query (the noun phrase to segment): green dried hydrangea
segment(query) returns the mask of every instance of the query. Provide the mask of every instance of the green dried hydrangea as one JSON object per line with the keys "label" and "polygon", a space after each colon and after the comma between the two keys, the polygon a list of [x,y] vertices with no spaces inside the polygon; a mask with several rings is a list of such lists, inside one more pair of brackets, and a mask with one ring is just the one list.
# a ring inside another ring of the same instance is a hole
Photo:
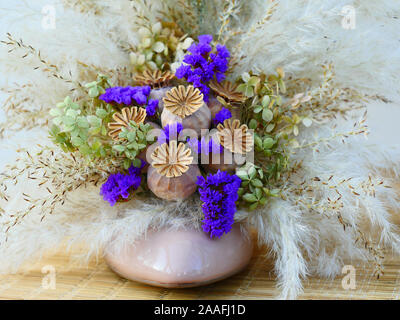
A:
{"label": "green dried hydrangea", "polygon": [[286,87],[283,80],[284,76],[283,70],[279,68],[276,75],[270,75],[246,73],[238,80],[238,91],[242,92],[248,99],[242,108],[241,121],[247,124],[249,128],[254,130],[255,158],[253,163],[248,163],[238,170],[237,174],[243,181],[239,196],[249,205],[249,209],[252,210],[267,203],[269,197],[275,197],[279,195],[279,183],[281,176],[289,168],[289,146],[296,145],[301,125],[308,126],[312,125],[312,116],[302,114],[299,106],[308,103],[311,98],[303,94],[298,95],[291,99],[286,96]]}
{"label": "green dried hydrangea", "polygon": [[53,118],[53,124],[49,132],[52,140],[66,152],[78,152],[90,160],[111,158],[116,159],[127,169],[133,164],[140,164],[137,157],[141,151],[145,149],[150,142],[147,138],[147,134],[152,128],[150,125],[131,122],[129,128],[124,128],[119,135],[120,140],[116,143],[109,135],[108,124],[113,121],[112,117],[115,112],[119,111],[113,106],[99,99],[99,96],[104,93],[106,88],[111,87],[107,77],[103,75],[98,75],[97,80],[84,85],[87,90],[87,99],[83,99],[79,104],[73,101],[69,96],[65,98],[63,102],[57,104],[55,108],[51,109],[50,114]]}
{"label": "green dried hydrangea", "polygon": [[130,53],[130,57],[131,63],[135,72],[142,72],[147,69],[154,70],[167,70],[171,69],[171,64],[177,60],[183,50],[188,48],[193,40],[185,35],[175,23],[162,22],[157,22],[151,26],[145,27],[144,26],[139,29],[138,34],[140,38],[138,46],[135,51]]}
{"label": "green dried hydrangea", "polygon": [[107,104],[102,107],[95,108],[95,114],[89,114],[85,112],[91,108],[87,107],[83,107],[76,103],[74,103],[70,97],[66,97],[64,102],[57,104],[56,108],[51,109],[50,113],[53,117],[53,125],[50,131],[50,135],[53,141],[61,147],[66,152],[73,152],[78,151],[91,159],[98,158],[105,158],[110,152],[110,145],[104,142],[107,138],[107,123],[109,122],[114,111],[112,107]]}
{"label": "green dried hydrangea", "polygon": [[147,134],[154,128],[149,124],[142,124],[144,123],[137,124],[132,121],[129,124],[129,128],[123,128],[119,134],[119,139],[112,147],[115,156],[122,156],[126,158],[124,162],[124,168],[128,169],[132,163],[134,166],[139,167],[141,163],[137,157],[149,144],[154,142],[155,138]]}

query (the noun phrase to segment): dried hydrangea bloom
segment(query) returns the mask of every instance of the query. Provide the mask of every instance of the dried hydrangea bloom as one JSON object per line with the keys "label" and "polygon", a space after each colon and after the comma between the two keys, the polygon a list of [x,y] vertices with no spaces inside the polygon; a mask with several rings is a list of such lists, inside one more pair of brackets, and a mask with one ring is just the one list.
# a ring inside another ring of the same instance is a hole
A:
{"label": "dried hydrangea bloom", "polygon": [[246,98],[241,92],[237,91],[237,85],[232,83],[228,81],[219,82],[215,80],[212,80],[209,85],[212,90],[218,95],[224,98],[230,102],[233,103],[243,103],[246,99]]}
{"label": "dried hydrangea bloom", "polygon": [[193,156],[191,156],[191,150],[185,147],[184,143],[177,144],[177,141],[171,140],[169,144],[165,143],[155,149],[151,156],[152,160],[153,160],[152,165],[157,171],[160,174],[164,176],[169,178],[182,176],[185,172],[189,170],[189,166],[193,161]]}
{"label": "dried hydrangea bloom", "polygon": [[136,76],[134,80],[139,85],[145,85],[149,86],[153,88],[160,88],[167,85],[175,78],[175,74],[169,71],[166,71],[162,72],[161,70],[149,71],[151,70],[146,70],[141,74]]}
{"label": "dried hydrangea bloom", "polygon": [[117,140],[119,139],[119,135],[123,128],[128,128],[130,121],[132,121],[137,124],[143,123],[146,117],[146,110],[142,108],[138,107],[132,107],[130,108],[126,107],[121,110],[121,112],[118,112],[113,115],[114,122],[109,122],[108,126],[110,130],[109,135],[112,139]]}
{"label": "dried hydrangea bloom", "polygon": [[227,149],[233,153],[245,154],[251,151],[253,147],[254,141],[253,137],[248,128],[247,125],[243,124],[241,125],[239,120],[226,119],[223,123],[217,126],[218,131],[218,137],[222,146]]}
{"label": "dried hydrangea bloom", "polygon": [[194,113],[204,105],[203,96],[199,89],[195,88],[191,85],[187,87],[180,85],[179,87],[175,87],[170,90],[163,99],[164,107],[173,114],[182,118],[192,115]]}

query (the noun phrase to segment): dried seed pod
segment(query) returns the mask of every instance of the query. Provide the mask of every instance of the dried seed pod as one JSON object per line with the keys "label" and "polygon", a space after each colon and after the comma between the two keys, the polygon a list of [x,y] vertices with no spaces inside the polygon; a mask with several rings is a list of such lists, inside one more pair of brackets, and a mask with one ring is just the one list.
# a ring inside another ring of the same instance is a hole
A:
{"label": "dried seed pod", "polygon": [[208,172],[216,173],[219,170],[234,173],[237,168],[245,164],[246,160],[246,156],[239,154],[235,154],[226,149],[222,153],[218,155],[215,154],[209,157],[209,163],[202,164],[202,167]]}
{"label": "dried seed pod", "polygon": [[145,123],[149,125],[154,129],[161,129],[161,128],[157,123],[150,121],[145,121]]}
{"label": "dried seed pod", "polygon": [[189,165],[193,163],[193,157],[190,149],[185,147],[183,143],[178,144],[176,140],[172,140],[169,144],[165,143],[155,149],[151,156],[153,161],[152,166],[157,169],[158,173],[159,173],[169,178],[175,177],[179,177],[189,169]]}
{"label": "dried seed pod", "polygon": [[203,96],[199,89],[195,88],[191,85],[187,87],[180,85],[179,87],[175,87],[170,90],[163,99],[165,108],[175,115],[184,118],[191,115],[204,105]]}
{"label": "dried seed pod", "polygon": [[217,126],[218,131],[218,136],[220,144],[226,149],[234,153],[246,154],[252,150],[254,144],[254,140],[248,129],[247,125],[243,124],[241,125],[239,120],[226,119],[224,123]]}
{"label": "dried seed pod", "polygon": [[197,189],[197,177],[201,175],[198,165],[190,165],[188,170],[182,175],[178,177],[172,178],[168,178],[158,173],[156,169],[152,166],[149,167],[147,174],[147,180],[149,189],[159,198],[171,201],[172,200],[183,200],[191,196]]}
{"label": "dried seed pod", "polygon": [[123,128],[128,128],[130,121],[132,121],[137,124],[143,123],[146,117],[146,111],[144,108],[134,107],[130,108],[126,107],[121,110],[121,112],[114,113],[113,118],[116,122],[110,122],[107,127],[110,129],[109,134],[110,137],[115,140],[119,140],[119,134]]}
{"label": "dried seed pod", "polygon": [[182,143],[178,145],[176,141],[171,141],[169,144],[165,143],[155,149],[151,156],[152,160],[152,163],[148,170],[147,180],[149,189],[158,197],[167,200],[182,200],[187,198],[195,192],[197,188],[196,182],[197,178],[200,174],[200,171],[197,165],[193,165],[193,156],[191,156],[191,150]]}
{"label": "dried seed pod", "polygon": [[218,100],[214,95],[210,95],[209,100],[209,101],[207,104],[211,112],[211,116],[213,120],[214,119],[217,113],[222,110],[223,106],[224,107],[222,103],[218,101]]}
{"label": "dried seed pod", "polygon": [[[223,150],[221,153],[217,152],[210,153],[209,155],[201,154],[200,161],[201,166],[208,172],[216,173],[218,170],[225,171],[232,173],[234,173],[237,168],[242,165],[246,162],[246,155],[238,154],[233,153],[227,149],[223,148]],[[214,141],[218,141],[217,133],[210,135]]]}
{"label": "dried seed pod", "polygon": [[188,129],[193,129],[199,137],[201,134],[201,129],[209,129],[211,125],[211,112],[205,103],[200,109],[190,116],[186,117],[183,119],[169,112],[165,107],[161,115],[161,122],[163,127],[169,124],[178,123],[182,123],[183,128]]}
{"label": "dried seed pod", "polygon": [[161,70],[149,71],[151,70],[146,70],[141,74],[136,76],[134,80],[138,85],[144,86],[147,85],[152,87],[150,88],[160,88],[163,86],[167,85],[175,78],[175,74],[169,71],[166,71],[162,72]]}
{"label": "dried seed pod", "polygon": [[212,80],[209,85],[212,90],[218,95],[224,98],[233,104],[238,103],[240,104],[247,100],[246,99],[246,98],[241,92],[237,91],[237,85],[232,83],[228,81],[225,81],[219,82],[215,80]]}
{"label": "dried seed pod", "polygon": [[178,122],[182,123],[183,127],[186,128],[195,130],[198,135],[200,135],[202,129],[209,129],[211,125],[211,112],[203,100],[203,94],[196,88],[189,86],[186,89],[183,85],[172,89],[167,93],[165,98],[163,99],[165,107],[161,115],[162,126],[165,127],[166,125]]}
{"label": "dried seed pod", "polygon": [[146,148],[138,154],[137,158],[138,158],[146,162],[145,166],[142,168],[142,172],[146,173],[147,172],[149,167],[153,161],[151,158],[151,155],[154,151],[159,145],[158,142],[153,143],[153,144],[146,146]]}
{"label": "dried seed pod", "polygon": [[162,87],[164,88],[152,89],[149,96],[149,99],[156,100],[160,101],[159,102],[158,107],[161,113],[163,111],[164,107],[164,103],[163,98],[167,95],[165,94],[171,90],[171,87]]}

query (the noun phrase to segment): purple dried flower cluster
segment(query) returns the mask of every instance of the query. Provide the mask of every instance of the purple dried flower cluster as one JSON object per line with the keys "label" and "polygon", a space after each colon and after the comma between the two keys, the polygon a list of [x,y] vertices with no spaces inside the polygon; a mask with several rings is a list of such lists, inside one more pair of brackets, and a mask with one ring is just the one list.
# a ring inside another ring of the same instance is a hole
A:
{"label": "purple dried flower cluster", "polygon": [[222,124],[226,119],[230,119],[232,116],[232,114],[230,110],[226,108],[222,108],[215,116],[213,120],[214,125],[217,126],[218,124]]}
{"label": "purple dried flower cluster", "polygon": [[159,103],[159,101],[157,100],[149,100],[147,105],[146,108],[146,112],[148,116],[155,116],[158,109]]}
{"label": "purple dried flower cluster", "polygon": [[151,86],[139,86],[133,87],[129,86],[127,87],[115,87],[107,88],[105,93],[100,96],[99,99],[111,104],[114,103],[128,105],[136,104],[144,107],[147,103],[146,111],[149,116],[154,116],[158,108],[158,100],[147,100],[151,90]]}
{"label": "purple dried flower cluster", "polygon": [[100,96],[99,99],[104,101],[107,103],[115,103],[119,104],[130,105],[135,103],[139,105],[145,105],[147,101],[147,97],[149,96],[151,90],[151,86],[141,86],[133,87],[129,86],[127,87],[115,87],[107,88],[105,93]]}
{"label": "purple dried flower cluster", "polygon": [[193,84],[197,88],[204,94],[204,99],[207,103],[210,90],[206,84],[206,83],[210,81],[215,77],[219,83],[225,79],[225,74],[228,69],[228,65],[230,54],[227,48],[223,45],[217,44],[216,48],[216,52],[212,52],[212,48],[211,43],[214,38],[210,35],[202,35],[198,36],[199,44],[193,44],[188,48],[189,54],[185,55],[183,61],[186,64],[182,64],[176,71],[176,78],[185,78],[188,82]]}
{"label": "purple dried flower cluster", "polygon": [[110,175],[107,180],[101,187],[100,195],[102,195],[104,200],[109,202],[112,207],[118,200],[127,199],[132,191],[137,190],[141,183],[141,170],[145,164],[143,160],[140,168],[132,166],[129,169],[129,173],[127,174],[118,173]]}
{"label": "purple dried flower cluster", "polygon": [[229,174],[220,170],[215,174],[210,174],[205,178],[199,175],[197,183],[199,187],[200,198],[203,202],[202,209],[205,215],[202,227],[204,232],[210,233],[211,238],[215,237],[220,238],[224,233],[228,233],[231,229],[234,222],[234,215],[236,211],[236,202],[238,199],[238,190],[241,184],[241,180],[238,176]]}
{"label": "purple dried flower cluster", "polygon": [[189,139],[188,144],[189,146],[195,153],[208,155],[212,153],[222,153],[223,151],[223,147],[217,142],[216,142],[211,138],[207,139],[203,136],[200,141],[196,138],[192,139]]}
{"label": "purple dried flower cluster", "polygon": [[174,123],[166,125],[158,137],[157,141],[160,145],[164,143],[169,143],[170,140],[178,140],[179,134],[183,129],[183,125],[180,123]]}

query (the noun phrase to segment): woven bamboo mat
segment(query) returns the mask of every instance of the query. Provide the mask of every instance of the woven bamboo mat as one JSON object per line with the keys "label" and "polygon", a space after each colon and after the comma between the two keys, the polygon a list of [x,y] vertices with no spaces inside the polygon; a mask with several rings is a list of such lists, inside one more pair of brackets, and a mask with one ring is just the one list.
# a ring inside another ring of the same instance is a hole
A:
{"label": "woven bamboo mat", "polygon": [[[259,249],[255,249],[254,255],[248,268],[235,276],[215,284],[197,288],[185,289],[163,289],[128,281],[114,274],[103,261],[91,260],[88,266],[83,267],[75,263],[71,263],[69,256],[61,251],[43,258],[41,262],[34,265],[24,267],[20,273],[0,277],[0,299],[272,299],[278,294],[275,284],[272,261],[267,260],[262,254],[266,251]],[[314,278],[304,282],[305,290],[299,299],[400,299],[400,260],[389,259],[386,264],[385,273],[378,281],[372,274],[372,270],[364,268],[360,265],[353,263],[356,270],[356,288],[347,290],[342,288],[342,275],[332,281]],[[54,282],[45,282],[54,270]]]}
{"label": "woven bamboo mat", "polygon": [[[204,287],[185,289],[167,289],[157,288],[123,279],[111,271],[103,260],[91,259],[88,265],[83,266],[72,262],[69,254],[64,250],[45,256],[39,263],[24,266],[18,274],[12,275],[0,275],[0,299],[273,299],[278,295],[272,261],[265,258],[265,248],[255,248],[253,256],[248,267],[240,273],[228,279]],[[350,263],[355,267],[356,275],[355,289],[344,289],[342,285],[344,275],[332,280],[313,278],[304,281],[304,293],[298,298],[303,299],[391,299],[400,300],[400,258],[395,259],[386,256],[384,275],[378,280],[373,274],[373,270],[360,263],[354,262]],[[392,212],[395,224],[400,225],[400,212]],[[48,285],[47,279],[54,270],[54,286]],[[84,253],[85,248],[77,248],[73,254]],[[400,191],[400,184],[395,187]]]}

